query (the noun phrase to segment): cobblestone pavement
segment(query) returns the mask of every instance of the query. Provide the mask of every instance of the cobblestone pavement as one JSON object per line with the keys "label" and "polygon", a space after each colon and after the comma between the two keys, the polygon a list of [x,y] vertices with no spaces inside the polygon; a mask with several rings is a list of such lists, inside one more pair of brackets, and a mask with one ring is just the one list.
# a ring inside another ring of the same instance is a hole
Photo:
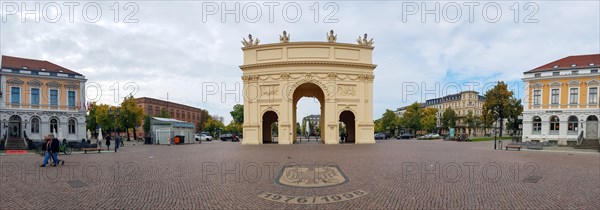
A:
{"label": "cobblestone pavement", "polygon": [[[37,155],[0,155],[0,209],[229,209],[424,209],[600,209],[600,153],[570,153],[492,150],[494,142],[446,142],[442,141],[390,140],[371,145],[325,145],[317,144],[244,146],[238,143],[214,141],[200,144],[168,146],[160,145],[128,145],[117,153],[104,153],[76,154],[59,157],[67,161],[64,166],[40,168],[41,157]],[[326,187],[292,187],[279,184],[274,180],[283,165],[335,163],[348,179],[347,183]],[[360,196],[335,202],[324,202],[350,192]],[[321,198],[320,204],[304,205],[295,203],[305,202],[305,197],[313,199]],[[292,202],[277,200],[270,195],[294,196]]]}

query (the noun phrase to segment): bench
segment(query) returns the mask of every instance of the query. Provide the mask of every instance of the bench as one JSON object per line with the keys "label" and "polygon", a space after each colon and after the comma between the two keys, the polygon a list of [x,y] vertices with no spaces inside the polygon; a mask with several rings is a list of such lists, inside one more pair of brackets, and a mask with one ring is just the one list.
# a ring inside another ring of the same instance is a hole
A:
{"label": "bench", "polygon": [[107,150],[103,148],[82,148],[80,149],[84,151],[84,154],[87,154],[87,151],[98,151],[99,154],[102,150]]}
{"label": "bench", "polygon": [[521,146],[521,145],[510,144],[505,146],[506,150],[510,149],[508,148],[514,149],[518,149],[520,152]]}

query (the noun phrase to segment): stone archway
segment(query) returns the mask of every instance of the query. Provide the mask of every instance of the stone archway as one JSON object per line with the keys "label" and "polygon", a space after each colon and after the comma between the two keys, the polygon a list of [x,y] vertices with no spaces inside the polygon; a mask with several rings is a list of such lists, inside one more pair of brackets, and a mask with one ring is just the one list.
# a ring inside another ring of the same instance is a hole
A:
{"label": "stone archway", "polygon": [[339,116],[339,121],[345,125],[345,132],[344,143],[355,143],[356,141],[355,116],[353,112],[348,110],[344,110],[346,111],[341,112]]}
{"label": "stone archway", "polygon": [[22,135],[22,131],[21,127],[22,125],[22,121],[21,117],[17,115],[14,115],[9,118],[8,131],[8,138],[11,139],[21,139]]}
{"label": "stone archway", "polygon": [[272,130],[273,123],[276,123],[278,120],[278,114],[273,111],[268,111],[263,114],[262,119],[262,142],[263,144],[268,143],[274,143],[273,135]]}
{"label": "stone archway", "polygon": [[[293,107],[292,109],[293,113],[293,117],[292,122],[297,122],[297,108],[298,102],[301,98],[306,97],[310,97],[315,98],[319,101],[320,107],[320,115],[324,117],[324,101],[325,95],[323,90],[317,85],[313,83],[308,82],[300,85],[296,87],[292,95],[293,99]],[[319,130],[322,131],[319,135],[324,136],[327,131],[323,129],[322,124],[323,126],[323,119],[322,117],[319,123]],[[297,133],[293,132],[293,138],[294,144],[297,140]],[[297,130],[297,123],[292,123],[293,127],[292,132]],[[318,139],[322,142],[322,138]]]}
{"label": "stone archway", "polygon": [[339,126],[341,118],[349,118],[343,112],[350,109],[354,119],[354,129],[353,138],[357,144],[375,143],[373,136],[374,132],[372,96],[375,64],[372,63],[372,42],[362,42],[358,44],[336,43],[334,38],[330,37],[329,42],[287,42],[268,44],[260,44],[252,42],[243,42],[244,63],[240,67],[243,73],[244,112],[243,137],[242,144],[260,144],[264,143],[263,135],[267,132],[264,128],[263,113],[274,111],[277,115],[278,144],[293,144],[296,139],[296,123],[298,119],[296,112],[298,100],[303,97],[313,97],[319,100],[321,109],[320,134],[320,140],[326,144],[339,144]]}

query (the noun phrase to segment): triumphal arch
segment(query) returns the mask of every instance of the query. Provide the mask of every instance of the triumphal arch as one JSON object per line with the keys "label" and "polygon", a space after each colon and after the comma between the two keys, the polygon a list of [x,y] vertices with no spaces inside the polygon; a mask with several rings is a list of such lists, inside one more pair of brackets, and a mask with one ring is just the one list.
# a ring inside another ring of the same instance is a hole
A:
{"label": "triumphal arch", "polygon": [[[244,109],[243,137],[242,144],[261,144],[265,143],[292,144],[297,143],[297,103],[301,97],[315,97],[320,105],[319,141],[325,144],[340,144],[340,125],[344,126],[345,142],[361,144],[375,143],[374,138],[373,109],[373,85],[375,64],[372,63],[373,39],[368,39],[366,34],[359,36],[356,44],[344,43],[337,43],[337,36],[332,30],[324,36],[322,42],[315,41],[307,42],[290,42],[290,35],[284,31],[280,38],[280,43],[261,44],[259,40],[250,35],[242,40],[244,57],[243,63],[240,67],[243,73]],[[273,138],[272,129],[275,123],[278,138]]]}

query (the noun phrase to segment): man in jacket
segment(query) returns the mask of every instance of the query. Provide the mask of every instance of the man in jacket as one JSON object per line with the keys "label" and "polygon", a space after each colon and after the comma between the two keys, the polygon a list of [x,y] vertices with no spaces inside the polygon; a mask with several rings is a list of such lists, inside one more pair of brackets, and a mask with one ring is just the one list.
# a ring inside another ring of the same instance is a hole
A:
{"label": "man in jacket", "polygon": [[64,160],[62,160],[62,161],[58,159],[58,153],[60,150],[60,143],[58,139],[54,138],[54,134],[49,134],[47,138],[45,140],[47,141],[43,144],[45,144],[43,148],[45,147],[45,157],[43,163],[40,167],[45,167],[47,164],[50,157],[54,160],[54,162],[53,166],[58,166],[59,162],[64,165]]}

